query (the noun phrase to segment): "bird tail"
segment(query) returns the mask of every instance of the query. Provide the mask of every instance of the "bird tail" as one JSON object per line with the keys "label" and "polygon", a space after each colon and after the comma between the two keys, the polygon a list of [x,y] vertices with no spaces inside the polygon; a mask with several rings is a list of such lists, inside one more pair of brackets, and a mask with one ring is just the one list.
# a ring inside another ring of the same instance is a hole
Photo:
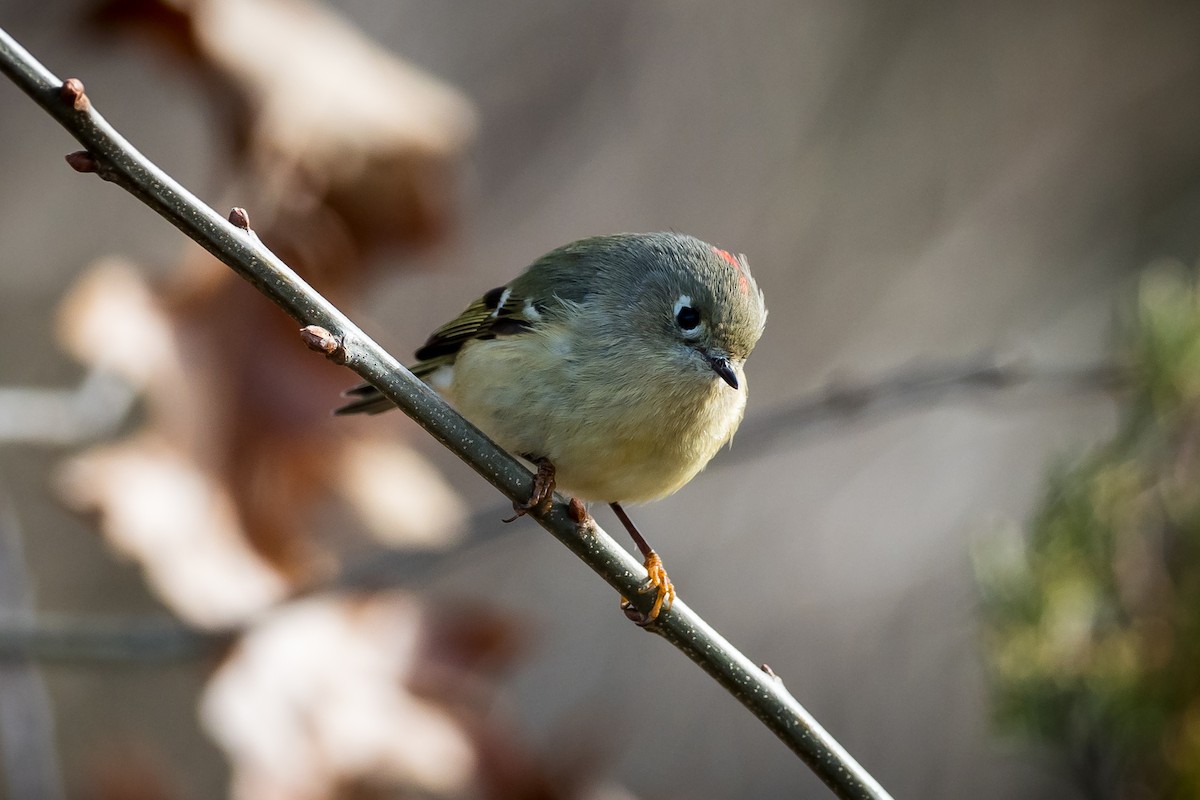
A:
{"label": "bird tail", "polygon": [[369,414],[373,415],[396,408],[395,404],[369,383],[362,383],[344,391],[342,397],[351,398],[350,401],[334,410],[334,415]]}
{"label": "bird tail", "polygon": [[[350,401],[334,410],[335,415],[369,414],[374,415],[394,409],[396,405],[373,385],[363,382],[343,392],[342,396]],[[453,357],[444,356],[417,362],[408,368],[416,377],[426,381],[431,374],[444,365],[453,363]]]}

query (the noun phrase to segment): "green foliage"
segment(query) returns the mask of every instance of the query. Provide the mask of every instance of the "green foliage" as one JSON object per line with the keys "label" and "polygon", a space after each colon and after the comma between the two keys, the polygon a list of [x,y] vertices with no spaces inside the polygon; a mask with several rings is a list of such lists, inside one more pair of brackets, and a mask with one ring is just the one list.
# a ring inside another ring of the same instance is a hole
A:
{"label": "green foliage", "polygon": [[981,594],[985,649],[993,691],[996,718],[1002,727],[1064,746],[1096,797],[1200,798],[1200,294],[1195,279],[1178,270],[1156,270],[1143,278],[1125,355],[1129,381],[1125,418],[1115,438],[1072,466],[1056,469],[1027,532],[1004,530],[985,540],[974,555]]}

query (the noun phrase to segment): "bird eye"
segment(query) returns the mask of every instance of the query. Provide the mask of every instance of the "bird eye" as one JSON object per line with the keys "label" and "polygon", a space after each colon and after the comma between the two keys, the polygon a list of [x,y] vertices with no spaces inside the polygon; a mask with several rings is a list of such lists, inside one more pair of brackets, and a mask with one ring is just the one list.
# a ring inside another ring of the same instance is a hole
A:
{"label": "bird eye", "polygon": [[700,312],[691,306],[684,306],[679,308],[676,314],[676,320],[681,329],[685,331],[691,331],[696,329],[699,325],[701,321]]}

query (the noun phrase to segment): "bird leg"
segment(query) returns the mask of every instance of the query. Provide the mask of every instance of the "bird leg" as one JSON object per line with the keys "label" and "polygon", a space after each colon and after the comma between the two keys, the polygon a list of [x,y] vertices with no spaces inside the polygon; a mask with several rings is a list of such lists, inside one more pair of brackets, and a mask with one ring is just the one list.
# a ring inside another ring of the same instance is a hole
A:
{"label": "bird leg", "polygon": [[514,501],[513,505],[514,515],[502,521],[510,523],[531,511],[540,508],[552,499],[555,489],[555,468],[552,462],[546,458],[530,458],[537,468],[534,478],[533,486],[529,500],[523,503]]}
{"label": "bird leg", "polygon": [[662,611],[670,608],[676,597],[676,591],[667,574],[661,558],[649,545],[619,503],[613,502],[610,506],[630,535],[643,557],[648,576],[646,583],[639,589],[639,593],[646,594],[655,591],[655,601],[649,612],[644,614],[638,612],[626,598],[621,597],[621,606],[623,611],[640,626],[644,627],[655,621]]}

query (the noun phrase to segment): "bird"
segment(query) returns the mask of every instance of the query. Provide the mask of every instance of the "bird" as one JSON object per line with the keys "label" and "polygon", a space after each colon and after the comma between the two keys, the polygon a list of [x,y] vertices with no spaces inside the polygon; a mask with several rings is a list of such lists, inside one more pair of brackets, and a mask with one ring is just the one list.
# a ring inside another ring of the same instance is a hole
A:
{"label": "bird", "polygon": [[[515,279],[482,295],[452,320],[437,329],[417,352],[410,370],[436,390],[497,444],[537,467],[530,501],[514,504],[515,518],[550,501],[556,487],[582,501],[609,503],[641,552],[649,577],[641,591],[655,594],[654,603],[638,622],[649,625],[675,600],[675,590],[659,557],[629,518],[622,504],[640,504],[664,498],[687,484],[733,436],[742,419],[748,396],[744,365],[763,332],[768,311],[745,258],[691,236],[673,232],[597,235],[562,246],[537,259]],[[380,413],[396,406],[373,386],[365,383],[343,393],[349,400],[336,414]],[[622,597],[623,609],[637,619],[629,603]]]}

